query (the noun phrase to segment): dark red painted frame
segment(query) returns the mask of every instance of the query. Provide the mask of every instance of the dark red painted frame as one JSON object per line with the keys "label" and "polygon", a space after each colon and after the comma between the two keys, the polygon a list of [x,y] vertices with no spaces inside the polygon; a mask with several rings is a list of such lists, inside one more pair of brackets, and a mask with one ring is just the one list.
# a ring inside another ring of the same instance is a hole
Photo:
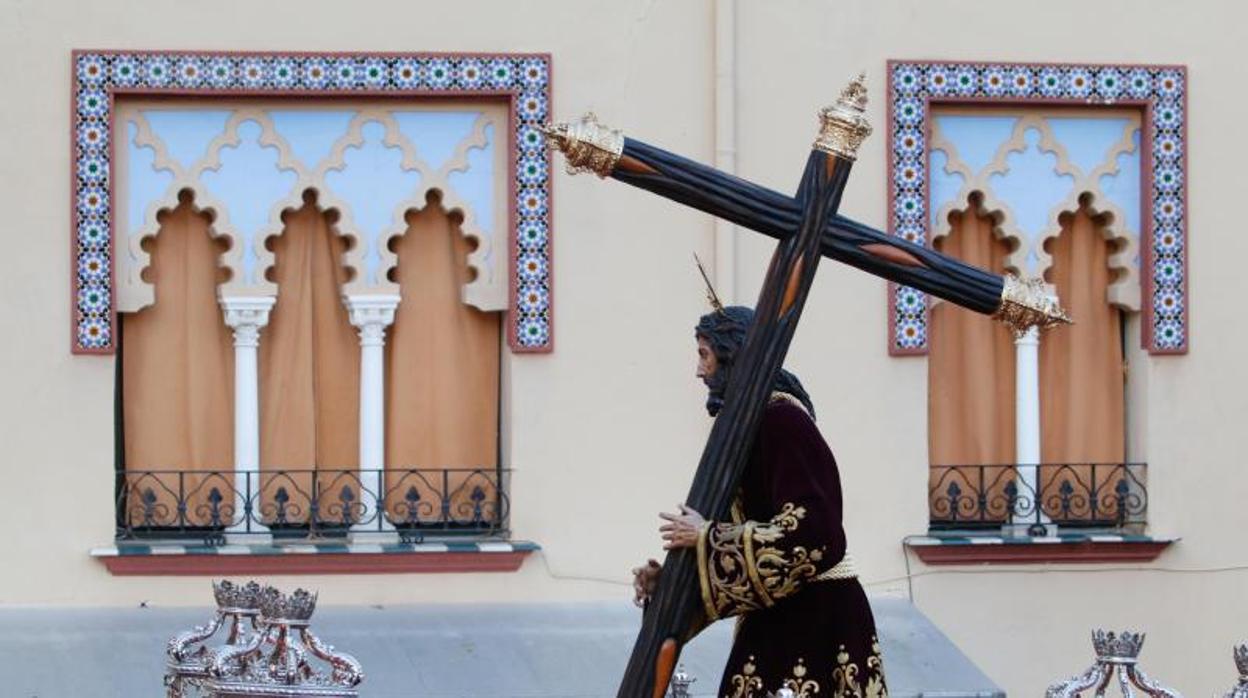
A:
{"label": "dark red painted frame", "polygon": [[985,545],[907,545],[925,564],[932,565],[1074,563],[1081,564],[1112,563],[1141,563],[1154,561],[1174,541],[1126,542],[1081,541],[1065,543],[1001,544]]}
{"label": "dark red painted frame", "polygon": [[532,551],[484,552],[340,553],[253,555],[190,554],[180,555],[118,555],[98,558],[113,576],[193,576],[327,574],[473,573],[478,572],[515,572]]}

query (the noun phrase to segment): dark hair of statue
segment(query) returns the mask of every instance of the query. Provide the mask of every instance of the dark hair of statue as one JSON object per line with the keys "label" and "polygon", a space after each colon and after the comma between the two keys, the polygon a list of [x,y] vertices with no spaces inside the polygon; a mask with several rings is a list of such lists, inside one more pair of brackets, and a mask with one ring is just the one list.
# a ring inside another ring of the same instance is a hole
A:
{"label": "dark hair of statue", "polygon": [[[715,354],[718,366],[714,374],[707,378],[708,395],[706,406],[709,414],[715,417],[723,406],[724,396],[736,355],[744,345],[746,334],[754,317],[754,310],[744,306],[728,306],[702,316],[695,328],[695,336],[706,340]],[[793,396],[804,406],[813,420],[815,412],[811,398],[795,375],[782,368],[777,375],[773,389]]]}

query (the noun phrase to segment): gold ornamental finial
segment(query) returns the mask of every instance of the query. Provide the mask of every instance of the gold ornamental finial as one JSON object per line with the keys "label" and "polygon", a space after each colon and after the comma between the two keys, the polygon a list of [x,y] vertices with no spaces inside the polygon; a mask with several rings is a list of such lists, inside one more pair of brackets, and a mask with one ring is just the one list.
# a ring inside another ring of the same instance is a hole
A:
{"label": "gold ornamental finial", "polygon": [[860,73],[857,78],[844,88],[835,104],[824,108],[819,112],[820,124],[820,132],[813,145],[815,149],[850,160],[854,160],[859,146],[873,130],[865,116],[867,102],[866,73]]}
{"label": "gold ornamental finial", "polygon": [[621,131],[612,129],[598,122],[596,115],[589,111],[579,121],[546,124],[541,129],[547,138],[549,147],[561,151],[566,158],[566,170],[570,175],[590,170],[603,179],[611,173],[622,154],[624,145],[624,137]]}
{"label": "gold ornamental finial", "polygon": [[1061,307],[1056,297],[1048,293],[1043,278],[1035,278],[1023,280],[1012,274],[1006,274],[1000,305],[993,317],[1010,327],[1016,337],[1022,337],[1033,327],[1045,329],[1062,324],[1072,324],[1072,320]]}

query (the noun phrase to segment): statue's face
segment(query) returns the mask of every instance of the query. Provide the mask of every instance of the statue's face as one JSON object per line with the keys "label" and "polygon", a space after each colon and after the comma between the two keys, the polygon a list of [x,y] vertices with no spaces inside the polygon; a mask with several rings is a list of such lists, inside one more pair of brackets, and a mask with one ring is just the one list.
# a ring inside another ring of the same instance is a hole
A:
{"label": "statue's face", "polygon": [[698,359],[696,376],[705,383],[709,382],[716,372],[718,368],[718,360],[709,342],[705,338],[697,337],[697,349]]}

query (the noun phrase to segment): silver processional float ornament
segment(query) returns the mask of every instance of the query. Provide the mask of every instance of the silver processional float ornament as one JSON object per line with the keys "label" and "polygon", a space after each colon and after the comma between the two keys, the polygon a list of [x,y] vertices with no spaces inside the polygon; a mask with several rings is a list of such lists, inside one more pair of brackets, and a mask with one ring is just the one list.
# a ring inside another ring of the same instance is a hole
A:
{"label": "silver processional float ornament", "polygon": [[667,691],[666,698],[691,698],[690,687],[696,680],[687,673],[683,665],[679,665],[672,677],[668,692]]}
{"label": "silver processional float ornament", "polygon": [[1248,643],[1236,646],[1233,650],[1233,656],[1239,675],[1238,683],[1227,692],[1224,698],[1248,698]]}
{"label": "silver processional float ornament", "polygon": [[1138,657],[1145,638],[1144,634],[1125,631],[1119,634],[1097,629],[1091,634],[1096,657],[1096,663],[1085,672],[1068,680],[1054,684],[1046,690],[1045,698],[1076,698],[1091,689],[1098,698],[1104,695],[1111,682],[1116,679],[1122,695],[1130,698],[1133,694],[1132,685],[1148,696],[1156,698],[1182,698],[1178,692],[1148,678],[1138,666]]}
{"label": "silver processional float ornament", "polygon": [[[267,697],[294,698],[357,698],[363,672],[357,660],[321,642],[310,630],[309,623],[316,604],[316,595],[300,588],[288,596],[272,587],[261,587],[256,581],[241,585],[224,581],[212,584],[218,611],[209,623],[178,634],[166,646],[167,670],[165,681],[168,698],[191,698],[196,695],[217,698]],[[207,642],[215,637],[224,642],[210,648]]]}
{"label": "silver processional float ornament", "polygon": [[[364,678],[360,663],[352,656],[335,651],[333,647],[325,644],[310,631],[310,619],[315,609],[317,594],[299,588],[288,595],[268,586],[260,594],[260,631],[252,635],[246,644],[222,646],[213,651],[209,666],[208,692],[212,698],[268,697],[273,698],[358,698],[357,687]],[[329,668],[328,673],[311,660],[316,659]]]}
{"label": "silver processional float ornament", "polygon": [[213,651],[208,642],[224,628],[224,645],[244,645],[251,635],[259,630],[256,618],[259,613],[259,601],[262,587],[254,580],[240,586],[225,580],[212,583],[217,609],[214,617],[206,624],[178,634],[169,640],[166,646],[166,665],[165,684],[167,698],[190,698],[203,695],[204,684],[208,677],[208,662]]}

